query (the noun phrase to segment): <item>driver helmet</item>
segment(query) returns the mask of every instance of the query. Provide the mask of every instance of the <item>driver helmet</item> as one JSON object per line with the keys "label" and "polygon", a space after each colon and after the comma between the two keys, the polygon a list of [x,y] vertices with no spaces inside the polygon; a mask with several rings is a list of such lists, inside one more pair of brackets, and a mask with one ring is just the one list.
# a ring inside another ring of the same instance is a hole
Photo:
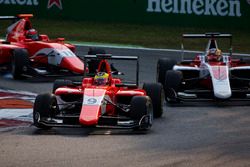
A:
{"label": "driver helmet", "polygon": [[217,48],[214,48],[209,50],[209,55],[212,56],[213,59],[220,60],[222,55],[222,51],[221,50]]}
{"label": "driver helmet", "polygon": [[223,52],[219,49],[216,49],[215,54],[215,58],[216,56],[217,61],[221,61],[222,53]]}
{"label": "driver helmet", "polygon": [[208,55],[215,55],[217,49],[215,48],[211,48],[210,50],[209,48],[209,52]]}
{"label": "driver helmet", "polygon": [[29,29],[26,33],[26,38],[34,40],[38,40],[39,39],[37,31],[34,29]]}
{"label": "driver helmet", "polygon": [[216,49],[215,54],[218,58],[219,57],[222,55],[222,51],[220,49]]}
{"label": "driver helmet", "polygon": [[108,73],[104,72],[99,72],[95,75],[94,79],[94,83],[97,85],[106,85],[108,83],[109,75]]}

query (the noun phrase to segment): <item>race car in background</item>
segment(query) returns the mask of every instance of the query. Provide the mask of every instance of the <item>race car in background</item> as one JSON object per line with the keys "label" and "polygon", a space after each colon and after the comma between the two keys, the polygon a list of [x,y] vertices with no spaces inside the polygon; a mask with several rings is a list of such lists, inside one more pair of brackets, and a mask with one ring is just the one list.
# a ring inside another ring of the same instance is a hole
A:
{"label": "race car in background", "polygon": [[[163,84],[164,86],[166,101],[170,103],[173,102],[187,101],[202,100],[229,100],[245,100],[250,97],[250,88],[249,90],[250,82],[250,63],[248,59],[238,58],[232,55],[232,34],[208,33],[205,34],[183,34],[182,38],[201,39],[203,38],[208,39],[208,43],[204,53],[196,55],[193,60],[184,60],[182,56],[182,61],[178,62],[172,59],[164,58],[158,60],[157,69],[157,81]],[[227,55],[223,54],[219,48],[217,43],[218,39],[225,40],[229,40],[230,44],[230,53]]]}
{"label": "race car in background", "polygon": [[30,14],[21,14],[16,16],[1,16],[0,20],[14,20],[14,23],[10,25],[7,29],[6,39],[0,41],[0,66],[4,66],[11,70],[14,79],[20,79],[30,75],[54,75],[77,74],[83,74],[84,65],[80,58],[77,57],[75,53],[75,46],[64,42],[64,38],[58,38],[54,40],[50,40],[48,36],[43,34],[39,35],[32,25],[30,19],[34,15]]}
{"label": "race car in background", "polygon": [[[86,55],[84,58],[85,68],[88,61],[94,60],[100,60],[99,66],[95,76],[92,75],[84,70],[84,78],[81,83],[77,83],[70,80],[56,80],[54,84],[52,93],[41,94],[37,96],[34,104],[33,117],[34,125],[39,128],[46,129],[53,127],[93,127],[116,128],[126,128],[137,130],[147,130],[152,126],[153,117],[161,117],[163,110],[164,93],[162,85],[159,83],[145,83],[141,89],[139,86],[139,68],[138,57],[132,56],[114,56],[106,54],[104,55]],[[113,77],[113,75],[123,74],[117,71],[112,71],[109,61],[117,60],[123,63],[127,61],[134,62],[136,71],[131,73],[136,74],[135,83],[125,82],[120,77]]]}

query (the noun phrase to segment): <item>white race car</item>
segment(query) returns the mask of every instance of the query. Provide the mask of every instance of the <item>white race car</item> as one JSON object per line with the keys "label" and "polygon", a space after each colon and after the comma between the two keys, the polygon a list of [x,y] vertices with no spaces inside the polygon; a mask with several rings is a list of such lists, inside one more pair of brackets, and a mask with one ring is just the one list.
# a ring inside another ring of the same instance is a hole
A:
{"label": "white race car", "polygon": [[[166,101],[168,102],[193,101],[194,99],[203,100],[213,99],[214,100],[244,100],[250,97],[250,61],[242,58],[235,58],[232,55],[232,34],[209,33],[204,34],[183,34],[183,38],[208,38],[208,44],[205,52],[201,54],[197,54],[193,60],[183,60],[177,63],[177,61],[169,58],[163,58],[158,60],[157,69],[157,80],[163,84],[164,86]],[[228,39],[230,42],[230,53],[223,55],[217,44],[217,38]]]}

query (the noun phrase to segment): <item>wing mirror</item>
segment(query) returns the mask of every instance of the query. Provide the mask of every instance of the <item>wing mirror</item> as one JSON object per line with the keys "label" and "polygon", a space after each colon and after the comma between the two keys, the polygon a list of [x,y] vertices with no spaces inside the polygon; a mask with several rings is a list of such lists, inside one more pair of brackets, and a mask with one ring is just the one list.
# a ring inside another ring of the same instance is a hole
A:
{"label": "wing mirror", "polygon": [[112,72],[110,72],[114,75],[124,75],[124,73],[119,71],[114,67],[113,63],[111,63],[110,66]]}
{"label": "wing mirror", "polygon": [[119,71],[112,71],[111,73],[114,75],[124,75],[124,73]]}

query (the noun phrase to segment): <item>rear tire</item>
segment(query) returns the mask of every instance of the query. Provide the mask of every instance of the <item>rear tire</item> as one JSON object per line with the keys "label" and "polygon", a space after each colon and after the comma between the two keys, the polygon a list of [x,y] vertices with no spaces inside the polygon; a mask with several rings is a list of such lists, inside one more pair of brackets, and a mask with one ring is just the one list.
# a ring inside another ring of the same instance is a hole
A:
{"label": "rear tire", "polygon": [[178,62],[177,61],[172,59],[166,58],[162,58],[158,60],[157,65],[157,74],[156,78],[157,82],[160,82],[164,87],[165,85],[165,77],[166,73],[168,70],[172,70],[174,65]]}
{"label": "rear tire", "polygon": [[60,79],[57,80],[56,79],[53,85],[53,88],[52,93],[55,93],[56,89],[57,89],[64,86],[72,85],[74,83],[70,80]]}
{"label": "rear tire", "polygon": [[29,59],[27,50],[23,49],[17,49],[15,50],[14,50],[12,55],[11,62],[11,72],[13,76],[13,78],[17,80],[18,79],[22,79],[26,78],[21,74],[26,73],[29,67]]}
{"label": "rear tire", "polygon": [[[152,104],[150,98],[149,98],[145,96],[134,96],[131,101],[130,116],[133,120],[138,121],[138,123],[142,122],[141,123],[139,127],[134,128],[134,130],[147,130],[152,126],[153,116],[153,111]],[[149,117],[142,119],[145,115],[149,115]]]}
{"label": "rear tire", "polygon": [[147,96],[149,96],[151,98],[153,106],[153,110],[154,118],[158,118],[162,116],[163,112],[164,91],[162,85],[159,83],[145,83],[143,86],[143,88],[146,92]]}
{"label": "rear tire", "polygon": [[170,103],[175,103],[180,101],[177,98],[177,94],[180,88],[181,83],[183,78],[182,72],[180,71],[170,70],[166,72],[165,83],[165,97],[166,101]]}
{"label": "rear tire", "polygon": [[33,113],[33,121],[34,125],[38,128],[45,129],[49,129],[53,127],[47,126],[45,125],[40,123],[40,120],[43,120],[47,118],[52,118],[56,115],[58,111],[58,107],[56,98],[53,94],[47,93],[45,94],[41,94],[37,96],[34,104]]}

